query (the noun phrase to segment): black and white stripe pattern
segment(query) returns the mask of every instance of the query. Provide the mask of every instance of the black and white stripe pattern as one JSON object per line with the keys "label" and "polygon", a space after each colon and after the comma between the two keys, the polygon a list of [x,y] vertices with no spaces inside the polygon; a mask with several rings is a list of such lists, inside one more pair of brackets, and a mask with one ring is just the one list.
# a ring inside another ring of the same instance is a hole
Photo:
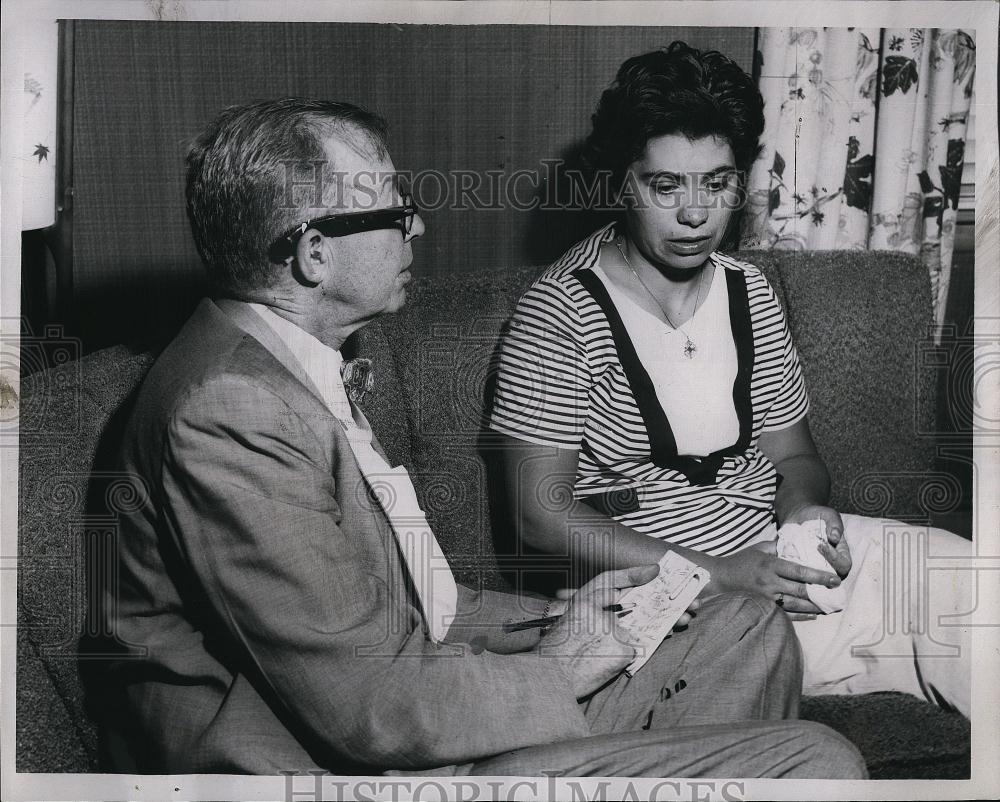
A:
{"label": "black and white stripe pattern", "polygon": [[661,409],[651,410],[635,366],[625,366],[608,317],[615,314],[600,302],[593,278],[581,274],[596,265],[601,245],[616,237],[611,224],[576,245],[539,277],[520,299],[502,346],[490,427],[524,441],[580,451],[574,494],[632,529],[713,554],[729,553],[758,537],[773,520],[772,508],[777,478],[775,469],[756,446],[761,432],[785,428],[806,416],[808,401],[795,348],[773,289],[756,267],[715,252],[712,261],[725,268],[731,297],[745,294],[750,326],[745,332],[733,321],[733,334],[740,357],[740,370],[749,372],[748,396],[741,402],[738,378],[733,397],[737,407],[748,404],[740,442],[701,461],[677,456],[672,433],[657,432],[651,439],[647,422],[663,418]]}

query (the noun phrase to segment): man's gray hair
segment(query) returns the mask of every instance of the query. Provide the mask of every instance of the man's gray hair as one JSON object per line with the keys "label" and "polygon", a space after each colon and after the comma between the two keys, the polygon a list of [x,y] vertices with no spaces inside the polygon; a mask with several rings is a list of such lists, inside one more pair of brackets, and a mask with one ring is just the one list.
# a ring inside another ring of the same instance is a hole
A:
{"label": "man's gray hair", "polygon": [[[304,184],[313,183],[317,163],[322,163],[323,175],[336,168],[326,163],[325,138],[336,134],[357,147],[367,144],[377,158],[387,157],[386,124],[380,117],[352,104],[300,98],[286,98],[226,108],[198,137],[187,155],[186,207],[197,249],[217,290],[239,297],[274,284],[286,266],[270,263],[267,253],[270,242],[301,221],[303,208],[322,204]],[[297,202],[287,189],[297,184],[311,202]],[[289,169],[298,177],[293,184],[289,182]]]}

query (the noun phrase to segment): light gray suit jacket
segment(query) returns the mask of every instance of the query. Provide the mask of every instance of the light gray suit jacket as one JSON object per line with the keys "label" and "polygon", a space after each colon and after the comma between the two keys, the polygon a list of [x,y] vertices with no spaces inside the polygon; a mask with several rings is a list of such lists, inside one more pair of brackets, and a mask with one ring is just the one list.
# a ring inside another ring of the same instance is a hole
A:
{"label": "light gray suit jacket", "polygon": [[549,660],[521,653],[538,639],[535,631],[503,636],[500,623],[538,616],[540,601],[460,586],[459,618],[447,638],[476,646],[431,643],[388,520],[369,494],[342,429],[278,337],[244,303],[205,301],[156,362],[140,391],[124,437],[123,465],[147,499],[121,519],[118,584],[109,591],[107,609],[117,638],[139,656],[118,661],[112,679],[123,695],[125,739],[139,770],[160,773],[199,772],[269,773],[322,768],[342,774],[452,766],[516,748],[587,736],[591,733],[564,674]]}

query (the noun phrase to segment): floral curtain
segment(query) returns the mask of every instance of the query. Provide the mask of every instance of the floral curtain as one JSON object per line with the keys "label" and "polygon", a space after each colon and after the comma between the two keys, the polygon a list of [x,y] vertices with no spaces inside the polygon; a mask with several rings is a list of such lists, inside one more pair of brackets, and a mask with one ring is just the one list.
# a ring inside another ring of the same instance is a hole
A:
{"label": "floral curtain", "polygon": [[765,100],[764,150],[751,171],[740,243],[745,248],[809,249],[887,249],[919,254],[930,271],[937,323],[943,322],[961,182],[965,133],[975,73],[975,42],[973,33],[955,29],[801,28],[770,28],[759,30],[760,88]]}

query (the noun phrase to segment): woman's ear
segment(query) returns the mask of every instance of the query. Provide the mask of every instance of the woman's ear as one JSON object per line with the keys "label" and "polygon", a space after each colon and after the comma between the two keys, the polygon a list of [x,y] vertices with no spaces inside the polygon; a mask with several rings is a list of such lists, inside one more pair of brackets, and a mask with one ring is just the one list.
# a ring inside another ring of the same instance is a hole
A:
{"label": "woman's ear", "polygon": [[324,277],[328,260],[324,245],[324,236],[314,229],[308,229],[299,240],[297,244],[295,268],[299,278],[305,283],[315,286],[322,282]]}

